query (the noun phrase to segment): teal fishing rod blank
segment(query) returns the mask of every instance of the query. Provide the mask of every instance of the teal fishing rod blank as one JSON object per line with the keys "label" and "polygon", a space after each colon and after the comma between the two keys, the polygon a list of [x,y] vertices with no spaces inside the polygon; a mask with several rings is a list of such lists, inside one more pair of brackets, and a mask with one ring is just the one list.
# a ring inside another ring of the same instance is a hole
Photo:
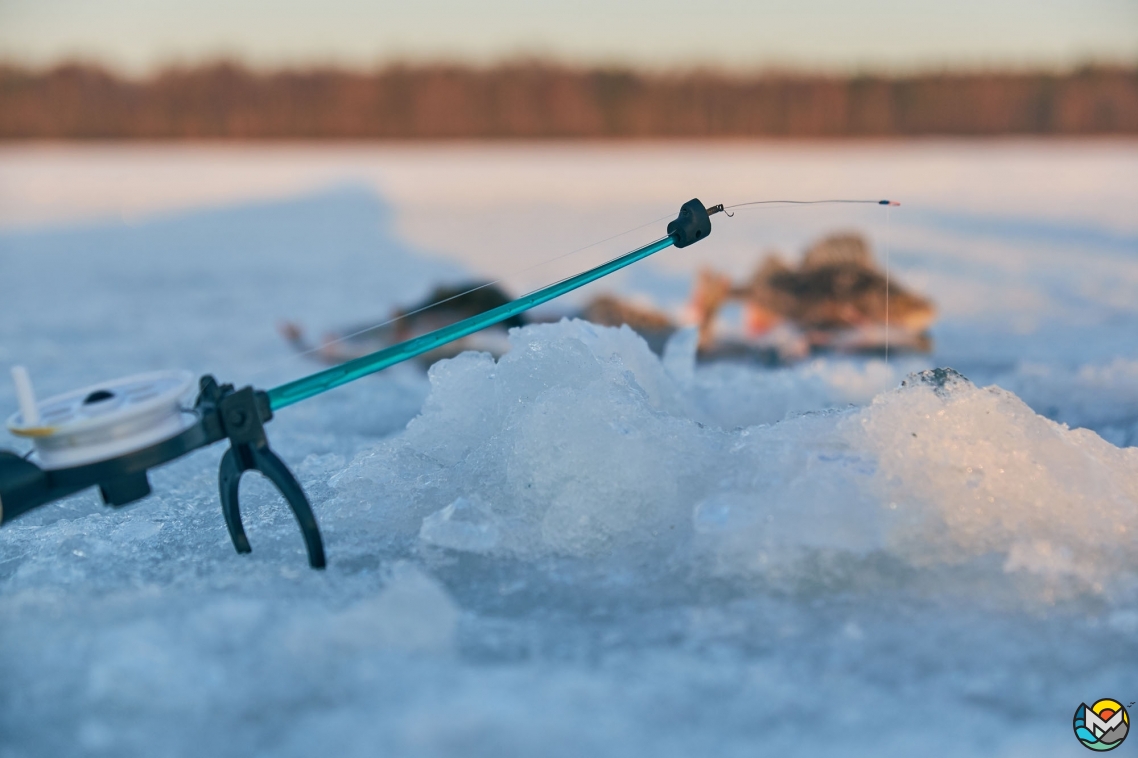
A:
{"label": "teal fishing rod blank", "polygon": [[538,290],[498,307],[407,341],[273,388],[268,391],[271,408],[275,411],[428,352],[456,340],[503,321],[606,276],[675,244],[676,236],[670,235],[599,266]]}

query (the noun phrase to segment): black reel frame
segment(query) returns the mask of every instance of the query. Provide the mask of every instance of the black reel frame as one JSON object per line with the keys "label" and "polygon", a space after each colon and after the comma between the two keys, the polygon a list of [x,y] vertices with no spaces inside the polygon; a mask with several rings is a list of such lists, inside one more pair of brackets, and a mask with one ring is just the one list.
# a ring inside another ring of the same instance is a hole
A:
{"label": "black reel frame", "polygon": [[233,543],[238,553],[252,552],[241,521],[238,495],[241,476],[248,470],[258,471],[276,486],[292,509],[305,541],[310,566],[319,570],[326,565],[322,539],[310,504],[297,479],[270,447],[263,425],[273,417],[267,394],[248,386],[236,391],[232,384],[221,385],[209,374],[200,379],[200,391],[192,411],[198,418],[193,425],[170,439],[108,460],[67,468],[46,470],[13,452],[0,450],[0,525],[30,510],[96,485],[105,504],[120,507],[144,498],[152,492],[147,474],[148,470],[228,438],[231,446],[222,457],[219,474],[219,489],[222,511]]}
{"label": "black reel frame", "polygon": [[[200,378],[200,391],[192,410],[198,420],[186,430],[162,442],[103,461],[66,468],[46,470],[12,451],[0,450],[0,526],[33,509],[95,486],[108,506],[118,507],[133,503],[151,494],[147,471],[227,438],[231,445],[220,460],[219,489],[222,511],[237,553],[252,552],[241,521],[238,495],[241,476],[247,471],[258,471],[273,483],[287,501],[302,531],[311,568],[322,569],[326,564],[322,538],[310,504],[298,481],[279,457],[271,450],[263,425],[274,417],[267,393],[249,386],[236,390],[232,384],[219,385],[210,374]],[[709,216],[724,211],[724,205],[706,207],[696,198],[682,205],[678,217],[667,225],[667,233],[676,248],[684,248],[708,236],[712,230]]]}

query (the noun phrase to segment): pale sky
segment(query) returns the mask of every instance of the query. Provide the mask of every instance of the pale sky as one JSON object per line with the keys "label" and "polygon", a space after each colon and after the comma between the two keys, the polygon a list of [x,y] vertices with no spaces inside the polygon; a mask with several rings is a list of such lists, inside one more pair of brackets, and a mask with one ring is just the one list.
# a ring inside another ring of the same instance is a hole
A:
{"label": "pale sky", "polygon": [[948,67],[1029,66],[1062,67],[1089,61],[1138,61],[1138,0],[763,0],[482,0],[408,0],[376,2],[345,0],[0,0],[0,60],[39,65],[76,57],[98,60],[137,74],[155,66],[229,56],[260,66],[323,64],[369,66],[395,59],[488,62],[530,54],[576,63],[634,64],[668,68],[705,65],[739,68],[774,66],[842,70],[906,70]]}

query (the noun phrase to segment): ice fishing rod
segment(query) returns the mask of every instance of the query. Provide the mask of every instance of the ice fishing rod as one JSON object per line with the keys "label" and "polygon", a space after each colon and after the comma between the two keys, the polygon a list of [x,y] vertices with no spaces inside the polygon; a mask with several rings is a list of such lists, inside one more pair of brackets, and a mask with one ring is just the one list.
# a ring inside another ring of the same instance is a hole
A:
{"label": "ice fishing rod", "polygon": [[152,492],[147,471],[225,439],[231,444],[220,462],[219,489],[222,510],[231,539],[238,553],[252,552],[241,521],[238,496],[240,478],[245,471],[256,470],[270,480],[285,498],[300,526],[311,567],[319,569],[326,565],[322,537],[307,497],[292,472],[270,448],[264,426],[280,409],[407,360],[498,323],[604,277],[671,246],[682,249],[711,234],[710,216],[725,210],[723,205],[706,207],[697,198],[683,204],[676,219],[668,223],[664,237],[586,271],[554,283],[501,306],[412,339],[265,391],[249,386],[237,389],[206,374],[198,380],[198,394],[191,408],[181,404],[194,385],[193,375],[184,371],[162,371],[128,377],[77,390],[37,402],[25,370],[13,370],[19,408],[6,422],[10,433],[31,440],[35,449],[26,456],[0,449],[0,526],[24,513],[91,487],[97,487],[105,504],[118,507],[140,500]]}

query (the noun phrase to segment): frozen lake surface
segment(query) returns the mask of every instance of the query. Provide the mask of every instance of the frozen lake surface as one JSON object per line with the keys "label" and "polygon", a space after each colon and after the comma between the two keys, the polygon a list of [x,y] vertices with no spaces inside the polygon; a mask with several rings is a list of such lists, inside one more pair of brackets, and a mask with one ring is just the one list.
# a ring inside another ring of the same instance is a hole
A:
{"label": "frozen lake surface", "polygon": [[[686,250],[669,250],[581,293],[621,290],[681,310],[693,271],[710,264],[741,277],[771,248],[793,257],[820,234],[852,228],[867,235],[896,276],[939,304],[935,354],[917,359],[819,360],[784,370],[692,365],[692,343],[679,336],[660,360],[633,333],[566,321],[517,331],[503,360],[469,352],[424,374],[404,366],[282,411],[267,431],[308,492],[325,536],[329,569],[309,571],[293,517],[268,484],[251,478],[241,493],[253,554],[235,555],[217,505],[216,468],[222,449],[200,452],[154,473],[151,498],[115,512],[89,492],[32,513],[0,531],[0,758],[65,755],[668,755],[1063,756],[1078,752],[1070,721],[1080,702],[1138,700],[1138,223],[1138,146],[1134,143],[922,142],[861,145],[764,144],[441,147],[5,147],[0,153],[0,365],[26,364],[43,396],[138,371],[179,367],[267,387],[310,370],[275,334],[279,319],[297,319],[316,330],[375,319],[440,282],[492,275],[518,293],[661,236],[658,222],[549,264],[535,264],[665,216],[694,195],[709,203],[777,198],[890,197],[903,207],[775,207],[715,217],[712,238]],[[15,409],[12,386],[0,380],[0,409]],[[907,375],[943,365],[953,373]]]}

